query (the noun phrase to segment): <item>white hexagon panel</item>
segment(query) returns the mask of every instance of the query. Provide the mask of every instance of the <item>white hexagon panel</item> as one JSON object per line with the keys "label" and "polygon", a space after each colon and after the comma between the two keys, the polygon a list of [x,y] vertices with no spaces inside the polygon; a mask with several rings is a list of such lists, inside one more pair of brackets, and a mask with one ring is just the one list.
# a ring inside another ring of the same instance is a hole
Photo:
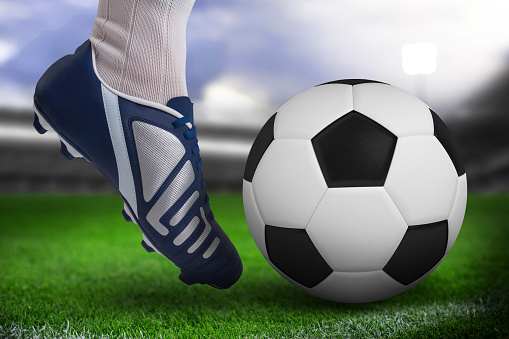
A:
{"label": "white hexagon panel", "polygon": [[433,120],[428,106],[416,97],[396,87],[385,84],[375,83],[364,83],[353,86],[353,93],[354,109],[383,126],[398,137],[417,135],[433,135]]}
{"label": "white hexagon panel", "polygon": [[313,291],[323,298],[334,301],[341,302],[353,303],[372,302],[390,297],[405,291],[408,287],[398,282],[381,270],[368,272],[334,272],[318,285],[313,288]]}
{"label": "white hexagon panel", "polygon": [[353,106],[352,86],[347,84],[328,84],[311,88],[305,91],[293,98],[280,108],[277,113],[274,128],[274,135],[275,139],[304,139],[309,140],[312,138],[326,126],[352,110]]}
{"label": "white hexagon panel", "polygon": [[384,186],[403,216],[408,225],[417,225],[437,222],[448,218],[456,195],[458,180],[456,170],[449,156],[440,142],[433,136],[412,136],[398,139],[392,162]]}
{"label": "white hexagon panel", "polygon": [[259,212],[254,196],[253,190],[252,183],[245,180],[243,180],[243,192],[244,210],[249,229],[254,241],[262,254],[266,260],[270,260],[269,259],[266,248],[265,241],[265,224]]}
{"label": "white hexagon panel", "polygon": [[306,228],[307,233],[326,261],[335,271],[346,272],[361,272],[381,270],[391,257],[400,243],[408,227],[397,208],[383,187],[358,187],[356,188],[331,188],[327,190]]}
{"label": "white hexagon panel", "polygon": [[448,238],[448,242],[447,246],[446,253],[448,253],[452,247],[458,236],[463,222],[467,201],[467,181],[466,174],[463,174],[458,180],[458,184],[457,191],[454,203],[450,214],[448,218],[448,227],[449,231]]}
{"label": "white hexagon panel", "polygon": [[274,140],[266,150],[257,167],[252,182],[255,200],[262,218],[266,225],[293,228],[305,228],[318,203],[325,192],[327,187],[314,153],[310,140],[282,140]]}

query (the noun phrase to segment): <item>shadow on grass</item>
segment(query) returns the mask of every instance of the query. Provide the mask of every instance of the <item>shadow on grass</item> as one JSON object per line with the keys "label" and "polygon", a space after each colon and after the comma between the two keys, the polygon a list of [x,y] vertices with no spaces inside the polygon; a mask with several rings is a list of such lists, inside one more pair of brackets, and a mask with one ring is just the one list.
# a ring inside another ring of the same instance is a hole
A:
{"label": "shadow on grass", "polygon": [[245,273],[239,282],[228,290],[219,290],[203,285],[186,286],[176,278],[177,270],[172,270],[165,275],[156,280],[153,276],[126,274],[94,285],[94,293],[85,295],[83,300],[77,300],[78,303],[89,303],[91,308],[108,308],[114,310],[122,309],[132,311],[140,310],[145,311],[151,311],[170,309],[177,312],[181,310],[187,312],[191,309],[206,313],[212,313],[221,310],[225,312],[235,310],[243,312],[253,308],[261,311],[274,310],[285,312],[299,312],[303,310],[311,310],[316,312],[367,311],[378,310],[396,305],[400,306],[426,305],[436,303],[447,303],[448,287],[439,276],[430,276],[418,285],[399,295],[382,301],[360,304],[348,304],[329,301],[308,294],[296,288],[273,272],[261,277],[250,277]]}

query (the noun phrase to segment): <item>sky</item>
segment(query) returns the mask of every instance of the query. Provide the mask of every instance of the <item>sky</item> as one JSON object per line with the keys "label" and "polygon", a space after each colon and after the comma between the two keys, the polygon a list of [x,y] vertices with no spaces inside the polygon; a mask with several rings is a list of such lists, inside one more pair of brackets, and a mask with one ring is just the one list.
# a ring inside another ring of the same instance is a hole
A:
{"label": "sky", "polygon": [[[434,74],[423,76],[426,86],[426,102],[441,115],[461,114],[465,102],[497,78],[509,65],[509,2],[501,0],[430,0],[426,1],[366,0],[197,0],[188,24],[187,80],[190,98],[195,102],[196,120],[210,123],[260,125],[285,102],[303,90],[321,83],[339,79],[354,78],[375,79],[415,93],[414,78],[403,71],[401,49],[404,44],[420,42],[435,44],[437,51],[437,66]],[[0,0],[0,107],[29,108],[36,82],[46,68],[63,55],[71,53],[90,35],[97,8],[97,0]]]}

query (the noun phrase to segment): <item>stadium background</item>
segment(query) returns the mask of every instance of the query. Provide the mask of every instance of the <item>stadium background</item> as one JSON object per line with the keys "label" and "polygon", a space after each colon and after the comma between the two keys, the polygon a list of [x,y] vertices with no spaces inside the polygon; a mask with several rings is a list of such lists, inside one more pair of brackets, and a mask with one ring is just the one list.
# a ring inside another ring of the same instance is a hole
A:
{"label": "stadium background", "polygon": [[[509,333],[509,258],[507,250],[509,210],[509,94],[509,4],[502,0],[389,1],[363,0],[255,0],[197,0],[188,25],[187,79],[190,97],[194,102],[203,166],[214,212],[240,252],[246,270],[238,283],[226,292],[203,286],[187,286],[178,281],[178,269],[159,256],[145,253],[140,245],[141,235],[135,225],[125,223],[120,214],[122,203],[111,186],[91,165],[79,158],[69,162],[59,154],[59,143],[54,134],[38,135],[32,128],[31,100],[37,80],[55,60],[74,51],[90,34],[99,0],[0,0],[0,337],[258,337],[468,337],[507,337]],[[442,117],[459,143],[468,176],[469,198],[465,222],[454,248],[441,265],[419,285],[398,296],[376,303],[353,305],[328,302],[303,293],[284,281],[261,256],[250,236],[244,219],[240,192],[244,165],[253,139],[267,118],[292,96],[317,84],[344,78],[363,78],[388,82],[420,97]],[[437,49],[437,69],[430,75],[409,75],[402,69],[402,45],[417,42],[434,43]]]}
{"label": "stadium background", "polygon": [[[190,97],[195,103],[195,111],[208,185],[217,190],[240,190],[243,166],[252,142],[263,122],[282,104],[296,94],[319,83],[346,78],[366,78],[387,82],[415,94],[425,100],[446,122],[459,142],[467,167],[470,191],[503,191],[509,189],[509,97],[509,26],[504,19],[509,10],[509,6],[501,1],[475,2],[446,1],[438,3],[403,4],[397,1],[378,3],[374,1],[319,2],[297,1],[198,1],[191,15],[188,27],[187,77]],[[91,33],[98,0],[24,1],[4,1],[0,2],[0,192],[112,192],[112,186],[85,161],[79,160],[68,162],[58,155],[59,144],[54,135],[41,138],[31,129],[31,98],[36,82],[48,66],[62,56],[73,52]],[[401,48],[404,43],[431,42],[437,46],[437,68],[433,74],[412,76],[406,74],[401,66]],[[415,81],[422,81],[425,89],[414,87]]]}

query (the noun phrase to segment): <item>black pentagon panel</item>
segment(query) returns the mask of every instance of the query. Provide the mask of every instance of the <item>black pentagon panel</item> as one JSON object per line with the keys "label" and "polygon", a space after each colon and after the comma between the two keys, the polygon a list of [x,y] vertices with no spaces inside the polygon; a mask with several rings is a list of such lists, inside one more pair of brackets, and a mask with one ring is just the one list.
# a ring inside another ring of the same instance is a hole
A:
{"label": "black pentagon panel", "polygon": [[407,285],[413,282],[425,274],[439,262],[445,254],[448,238],[448,222],[446,220],[438,222],[422,225],[410,226],[406,232],[400,244],[389,261],[383,269],[387,274],[402,284]]}
{"label": "black pentagon panel", "polygon": [[328,187],[346,187],[383,186],[390,167],[397,140],[396,136],[375,121],[355,111],[352,111],[332,123],[315,136],[312,140],[315,153]]}
{"label": "black pentagon panel", "polygon": [[451,159],[459,177],[465,173],[465,169],[463,161],[462,161],[458,147],[452,135],[449,130],[445,124],[435,112],[430,109],[431,114],[433,119],[434,129],[434,134],[446,151]]}
{"label": "black pentagon panel", "polygon": [[333,272],[332,268],[327,264],[314,245],[304,229],[297,229],[277,227],[266,225],[265,230],[265,236],[267,252],[271,262],[289,277],[306,287],[311,288],[315,286],[322,281]]}
{"label": "black pentagon panel", "polygon": [[372,80],[364,79],[345,79],[343,80],[338,80],[325,83],[316,86],[316,87],[329,84],[343,84],[354,85],[366,83],[374,83],[387,84],[382,82]]}
{"label": "black pentagon panel", "polygon": [[272,141],[274,140],[274,126],[275,118],[277,113],[275,113],[265,124],[260,131],[257,136],[252,146],[249,154],[247,160],[244,173],[244,179],[251,182],[259,162]]}

